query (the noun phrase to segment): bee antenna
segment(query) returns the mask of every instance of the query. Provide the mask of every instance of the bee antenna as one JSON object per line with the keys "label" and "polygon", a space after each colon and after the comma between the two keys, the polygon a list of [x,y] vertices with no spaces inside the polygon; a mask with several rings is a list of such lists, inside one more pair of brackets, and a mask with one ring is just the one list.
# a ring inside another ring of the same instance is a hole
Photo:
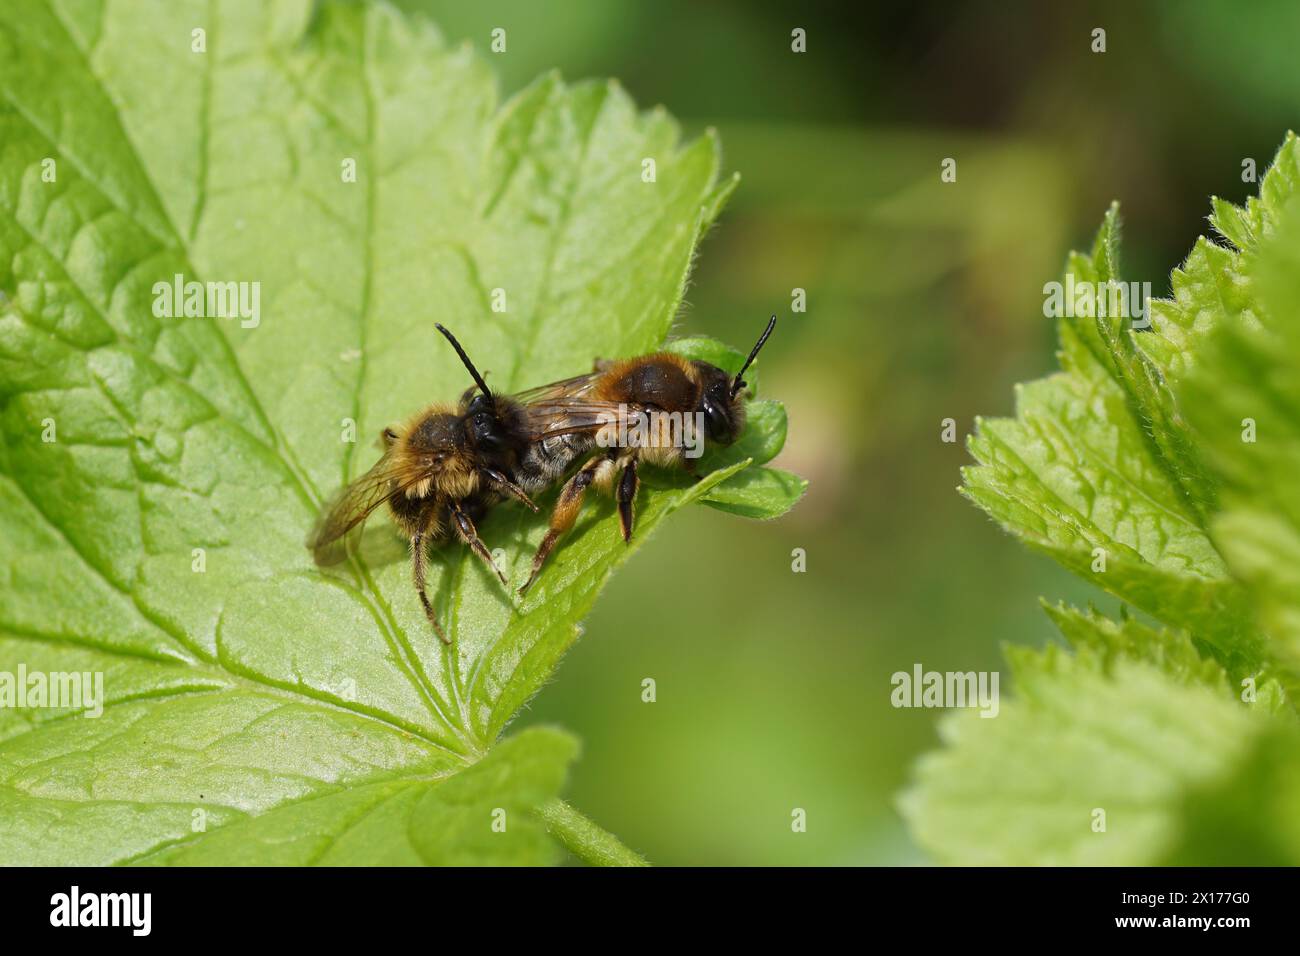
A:
{"label": "bee antenna", "polygon": [[494,398],[492,393],[458,341],[449,330],[439,323],[435,323],[435,326],[440,333],[447,338],[474,380],[484,395],[490,399]]}
{"label": "bee antenna", "polygon": [[734,399],[741,389],[745,387],[746,383],[743,379],[744,374],[754,360],[774,329],[778,317],[774,313],[771,317],[767,326],[750,353],[744,364],[733,380],[729,396]]}

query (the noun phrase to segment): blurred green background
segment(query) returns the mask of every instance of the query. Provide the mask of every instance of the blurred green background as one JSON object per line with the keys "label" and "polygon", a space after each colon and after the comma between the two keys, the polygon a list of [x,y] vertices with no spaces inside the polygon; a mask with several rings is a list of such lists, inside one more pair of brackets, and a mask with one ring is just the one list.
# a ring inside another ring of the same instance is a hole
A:
{"label": "blurred green background", "polygon": [[[1119,199],[1126,221],[1124,275],[1166,295],[1169,272],[1203,231],[1211,193],[1240,202],[1257,187],[1242,181],[1242,160],[1254,158],[1261,174],[1294,118],[1300,94],[1300,5],[1288,0],[1081,4],[874,4],[690,3],[681,0],[473,3],[404,0],[398,5],[430,14],[451,41],[468,40],[485,53],[508,96],[553,67],[569,79],[616,76],[644,109],[663,103],[691,136],[716,126],[728,171],[740,171],[743,182],[702,250],[678,328],[747,346],[771,311],[787,317],[763,356],[763,392],[787,404],[791,437],[778,463],[811,479],[810,495],[785,519],[757,525],[701,507],[675,520],[609,586],[554,681],[533,703],[519,723],[556,722],[577,732],[586,745],[567,792],[572,802],[654,861],[666,864],[923,864],[892,803],[916,755],[935,746],[936,711],[892,709],[890,675],[919,663],[933,670],[1001,669],[1000,643],[1041,644],[1054,636],[1037,596],[1115,604],[1016,544],[955,492],[965,446],[940,442],[941,420],[954,417],[963,440],[977,415],[1010,414],[1013,384],[1053,368],[1054,330],[1042,313],[1042,283],[1057,278],[1067,250],[1088,244],[1109,201]],[[507,53],[486,53],[492,28],[507,29]],[[790,315],[792,288],[807,289],[807,313]],[[807,549],[807,573],[791,573],[791,549]],[[940,183],[940,161],[957,159],[957,182]],[[790,52],[793,28],[807,31],[807,53]],[[807,811],[807,833],[791,832],[791,810]],[[1106,29],[1106,53],[1090,52],[1093,28]],[[643,678],[656,679],[657,702],[641,702]]]}

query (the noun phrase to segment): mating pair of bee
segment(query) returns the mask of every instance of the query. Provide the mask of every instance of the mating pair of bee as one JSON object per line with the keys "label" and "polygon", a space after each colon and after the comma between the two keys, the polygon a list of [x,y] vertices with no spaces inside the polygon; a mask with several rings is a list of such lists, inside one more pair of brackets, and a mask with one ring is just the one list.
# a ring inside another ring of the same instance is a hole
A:
{"label": "mating pair of bee", "polygon": [[627,434],[628,420],[666,413],[702,421],[704,443],[731,444],[744,429],[743,376],[776,326],[774,315],[734,378],[714,365],[663,352],[617,361],[598,361],[593,372],[508,396],[492,392],[452,333],[440,324],[436,328],[447,338],[474,381],[455,409],[433,404],[401,426],[383,429],[383,457],[364,475],[347,487],[324,515],[307,542],[321,561],[333,545],[386,502],[397,527],[409,539],[415,588],[432,627],[444,643],[449,643],[426,592],[427,546],[458,536],[507,585],[474,525],[492,506],[512,497],[537,512],[531,497],[559,482],[579,459],[590,456],[564,483],[521,595],[530,588],[558,541],[574,525],[589,485],[614,489],[624,541],[631,539],[634,519],[634,501],[639,487],[638,462],[693,469],[681,446],[656,433],[649,442],[620,446],[618,436]]}

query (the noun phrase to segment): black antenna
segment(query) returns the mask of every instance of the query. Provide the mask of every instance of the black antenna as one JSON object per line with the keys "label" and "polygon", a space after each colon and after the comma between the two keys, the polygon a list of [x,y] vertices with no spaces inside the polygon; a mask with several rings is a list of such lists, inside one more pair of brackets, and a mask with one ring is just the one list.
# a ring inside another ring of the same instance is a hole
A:
{"label": "black antenna", "polygon": [[742,377],[745,372],[754,360],[774,329],[778,317],[773,314],[765,330],[750,353],[744,364],[733,380],[729,396],[733,399],[746,384]]}
{"label": "black antenna", "polygon": [[476,383],[486,397],[493,399],[492,393],[458,341],[449,330],[439,323],[435,323],[437,330],[446,337],[458,355]]}

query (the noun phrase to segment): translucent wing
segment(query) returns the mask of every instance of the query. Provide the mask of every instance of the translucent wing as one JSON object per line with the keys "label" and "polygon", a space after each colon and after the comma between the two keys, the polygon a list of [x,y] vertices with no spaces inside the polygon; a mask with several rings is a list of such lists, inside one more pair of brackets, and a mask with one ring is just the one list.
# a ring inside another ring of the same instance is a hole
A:
{"label": "translucent wing", "polygon": [[563,398],[577,398],[589,395],[602,373],[594,372],[550,383],[520,392],[512,396],[515,401],[525,405]]}
{"label": "translucent wing", "polygon": [[594,388],[602,373],[594,372],[541,386],[512,396],[519,405],[526,431],[532,441],[583,431],[592,431],[617,420],[623,412],[635,412],[640,407],[601,400],[593,396]]}
{"label": "translucent wing", "polygon": [[364,521],[378,507],[394,494],[405,490],[425,477],[423,474],[399,467],[396,457],[387,451],[370,470],[350,484],[332,501],[328,511],[323,513],[308,540],[308,546],[320,556],[328,547]]}
{"label": "translucent wing", "polygon": [[621,416],[637,410],[639,406],[588,399],[575,399],[563,398],[542,401],[523,406],[521,410],[524,426],[530,440],[535,441],[577,432],[594,431],[608,424],[616,423]]}

